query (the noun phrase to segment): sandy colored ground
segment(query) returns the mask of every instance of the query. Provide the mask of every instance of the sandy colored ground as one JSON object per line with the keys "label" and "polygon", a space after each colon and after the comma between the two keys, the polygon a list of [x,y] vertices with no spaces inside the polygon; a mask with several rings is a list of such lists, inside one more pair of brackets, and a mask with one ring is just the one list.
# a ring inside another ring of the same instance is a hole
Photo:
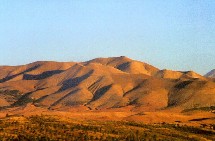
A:
{"label": "sandy colored ground", "polygon": [[[1,111],[0,113],[0,117],[2,118],[6,116],[6,114],[13,115],[27,116],[36,115],[47,115],[58,116],[62,118],[81,121],[86,120],[108,121],[129,121],[142,122],[148,124],[165,123],[189,125],[190,126],[201,126],[201,124],[214,124],[215,122],[215,114],[211,112],[199,111],[188,112],[186,113],[174,112],[170,110],[166,110],[154,112],[132,112],[128,107],[124,109],[109,109],[101,111],[97,110],[95,111],[87,109],[84,107],[76,107],[72,109],[66,111],[63,109],[65,111],[56,110],[48,110],[43,108],[39,108],[32,105],[28,105],[27,107],[20,108],[12,108],[5,111]],[[203,118],[207,118],[200,121],[191,121],[189,120],[197,119],[201,119]]]}

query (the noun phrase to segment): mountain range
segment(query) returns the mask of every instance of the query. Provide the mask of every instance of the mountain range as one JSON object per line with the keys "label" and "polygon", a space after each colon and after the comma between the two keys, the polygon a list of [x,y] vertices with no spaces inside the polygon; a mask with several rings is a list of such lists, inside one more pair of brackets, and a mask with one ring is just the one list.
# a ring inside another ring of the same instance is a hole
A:
{"label": "mountain range", "polygon": [[133,60],[124,56],[119,57],[103,58],[98,58],[84,62],[63,62],[41,61],[19,66],[0,66],[0,107],[3,109],[14,107],[21,107],[30,104],[42,108],[50,110],[67,110],[73,107],[82,107],[82,109],[91,110],[120,109],[131,107],[131,110],[135,111],[156,111],[166,109],[176,109],[180,111],[196,108],[215,106],[215,80],[209,77],[215,77],[215,71],[213,71],[204,76],[201,75],[192,71],[184,71],[162,70],[144,62]]}

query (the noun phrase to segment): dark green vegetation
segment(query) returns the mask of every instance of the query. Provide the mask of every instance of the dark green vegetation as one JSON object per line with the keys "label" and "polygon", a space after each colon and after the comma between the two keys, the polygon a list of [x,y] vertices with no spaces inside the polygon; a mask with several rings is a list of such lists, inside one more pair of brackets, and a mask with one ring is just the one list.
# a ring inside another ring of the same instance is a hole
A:
{"label": "dark green vegetation", "polygon": [[195,127],[191,127],[183,125],[177,125],[162,123],[164,124],[149,125],[133,122],[118,122],[106,121],[102,122],[98,121],[84,121],[84,122],[68,120],[64,120],[57,117],[46,116],[42,115],[41,116],[21,117],[13,117],[8,115],[6,118],[0,120],[0,140],[28,140],[32,141],[37,140],[42,140],[46,141],[53,140],[78,140],[82,141],[98,140],[116,141],[120,140],[131,141],[150,141],[163,140],[167,141],[174,140],[190,140],[195,141],[207,139],[210,140],[215,140],[215,132],[211,129],[199,128]]}
{"label": "dark green vegetation", "polygon": [[188,112],[198,110],[205,111],[209,111],[214,112],[215,108],[215,106],[211,106],[209,107],[199,107],[198,109],[198,107],[190,109],[186,109],[182,111],[184,112]]}
{"label": "dark green vegetation", "polygon": [[9,102],[13,102],[21,97],[20,92],[17,90],[0,90],[0,96],[5,96],[6,97],[7,95],[7,101]]}

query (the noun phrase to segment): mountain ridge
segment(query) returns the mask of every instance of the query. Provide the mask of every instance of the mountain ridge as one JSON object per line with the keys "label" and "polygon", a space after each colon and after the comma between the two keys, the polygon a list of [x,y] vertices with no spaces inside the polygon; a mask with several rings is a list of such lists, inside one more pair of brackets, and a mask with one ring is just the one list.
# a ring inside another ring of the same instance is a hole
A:
{"label": "mountain ridge", "polygon": [[124,56],[119,57],[99,58],[84,62],[69,62],[39,61],[25,65],[15,66],[0,66],[0,99],[2,108],[25,106],[30,103],[37,107],[40,107],[54,110],[67,108],[77,106],[81,106],[91,110],[120,108],[132,106],[133,110],[137,109],[141,110],[146,109],[150,111],[168,108],[178,108],[182,110],[191,108],[212,106],[215,105],[215,83],[209,79],[198,74],[192,71],[185,72],[168,70],[161,70],[144,62],[136,61]]}

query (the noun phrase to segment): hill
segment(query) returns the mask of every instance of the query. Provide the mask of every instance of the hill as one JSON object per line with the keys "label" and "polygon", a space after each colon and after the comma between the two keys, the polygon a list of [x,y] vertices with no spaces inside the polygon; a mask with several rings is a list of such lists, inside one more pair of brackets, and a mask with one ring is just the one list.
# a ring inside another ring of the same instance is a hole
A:
{"label": "hill", "polygon": [[124,109],[128,109],[132,111],[157,111],[167,109],[177,109],[181,111],[188,109],[215,106],[215,83],[211,80],[204,77],[192,71],[185,72],[168,70],[160,70],[157,68],[144,62],[136,61],[124,56],[119,57],[105,58],[98,58],[84,62],[55,62],[41,61],[19,66],[0,66],[0,107],[4,109],[27,106],[31,105],[34,107],[50,110],[58,110],[67,111],[78,107],[82,110],[91,110]]}
{"label": "hill", "polygon": [[215,69],[213,70],[212,70],[206,74],[205,73],[205,77],[215,78]]}

